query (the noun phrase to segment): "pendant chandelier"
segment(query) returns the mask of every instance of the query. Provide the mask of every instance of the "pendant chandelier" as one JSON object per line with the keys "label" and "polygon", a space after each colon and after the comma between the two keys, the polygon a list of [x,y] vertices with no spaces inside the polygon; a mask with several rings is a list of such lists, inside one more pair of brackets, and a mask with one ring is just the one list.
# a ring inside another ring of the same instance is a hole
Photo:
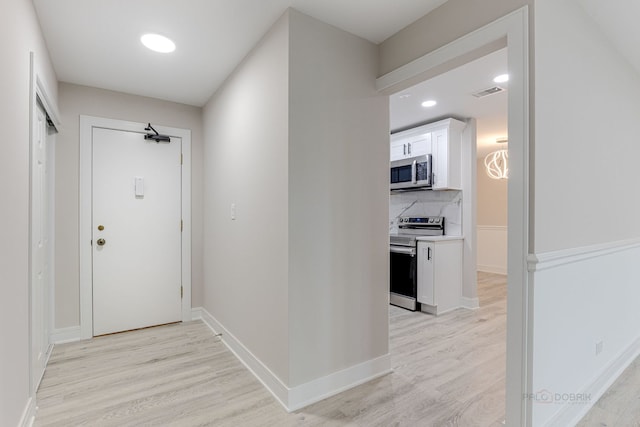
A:
{"label": "pendant chandelier", "polygon": [[508,149],[501,149],[490,153],[485,157],[484,162],[486,168],[486,172],[489,177],[493,179],[507,179],[508,175]]}

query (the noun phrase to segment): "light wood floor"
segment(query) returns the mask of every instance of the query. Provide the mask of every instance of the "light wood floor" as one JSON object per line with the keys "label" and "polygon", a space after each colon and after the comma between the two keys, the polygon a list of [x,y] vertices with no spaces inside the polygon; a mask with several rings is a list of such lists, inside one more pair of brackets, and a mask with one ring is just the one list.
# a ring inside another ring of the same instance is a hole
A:
{"label": "light wood floor", "polygon": [[637,358],[623,373],[616,381],[591,409],[578,425],[578,427],[640,427],[640,358]]}
{"label": "light wood floor", "polygon": [[289,415],[201,321],[191,322],[96,338],[88,341],[55,346],[37,397],[38,409],[35,426],[233,426],[501,426],[504,418],[505,374],[506,276],[478,273],[480,310],[459,310],[436,317],[390,306],[390,339],[393,373],[317,403]]}

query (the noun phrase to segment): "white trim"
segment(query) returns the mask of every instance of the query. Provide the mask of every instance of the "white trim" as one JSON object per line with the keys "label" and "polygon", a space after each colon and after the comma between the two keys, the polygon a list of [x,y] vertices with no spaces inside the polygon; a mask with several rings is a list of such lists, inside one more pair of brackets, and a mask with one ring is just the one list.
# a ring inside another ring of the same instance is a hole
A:
{"label": "white trim", "polygon": [[[410,62],[380,77],[376,81],[376,87],[378,91],[383,91],[391,88],[397,84],[415,78],[428,71],[433,70],[442,65],[448,63],[475,51],[485,46],[504,38],[506,34],[505,28],[511,25],[509,21],[522,12],[523,8],[499,19],[452,42]],[[477,43],[481,37],[481,43]]]}
{"label": "white trim", "polygon": [[265,365],[255,356],[232,334],[217,321],[206,309],[202,308],[201,311],[202,320],[216,335],[221,333],[221,340],[226,346],[236,357],[263,385],[288,412],[289,410],[287,405],[289,390],[285,384]]}
{"label": "white trim", "polygon": [[289,412],[295,411],[329,397],[372,380],[388,374],[392,372],[390,355],[386,354],[375,359],[370,360],[292,388],[289,391],[289,403],[287,408]]}
{"label": "white trim", "polygon": [[578,405],[565,404],[554,416],[545,423],[546,426],[556,426],[561,427],[575,425],[583,418],[609,388],[618,378],[623,372],[640,354],[640,336],[635,341],[606,367],[588,384],[583,389],[580,394],[590,395],[590,404]]}
{"label": "white trim", "polygon": [[[81,339],[88,339],[93,337],[92,294],[92,265],[91,228],[92,158],[91,141],[92,131],[94,127],[143,133],[147,124],[112,119],[80,115],[80,185],[79,228],[80,288],[80,321]],[[182,321],[188,321],[192,319],[191,304],[191,154],[191,130],[154,125],[158,132],[174,137],[180,137],[182,141],[183,164],[182,171],[182,214],[183,220],[182,245],[182,282],[183,288],[182,313]]]}
{"label": "white trim", "polygon": [[193,321],[198,320],[202,320],[203,318],[202,311],[203,313],[203,308],[201,307],[195,307],[191,309],[191,314],[192,312],[191,319]]}
{"label": "white trim", "polygon": [[480,307],[479,303],[479,299],[477,297],[473,298],[465,297],[461,297],[460,300],[460,304],[463,308],[470,309],[476,309]]}
{"label": "white trim", "polygon": [[204,308],[199,307],[193,310],[194,316],[199,315],[202,320],[216,335],[220,334],[222,341],[226,346],[247,369],[253,374],[284,408],[288,412],[292,412],[366,382],[387,374],[391,372],[391,361],[389,353],[379,357],[297,386],[289,388],[237,339]]}
{"label": "white trim", "polygon": [[476,227],[478,231],[502,231],[506,232],[509,228],[506,226],[485,225],[477,225],[477,227]]}
{"label": "white trim", "polygon": [[47,339],[44,367],[43,371],[35,372],[33,361],[33,334],[35,326],[33,320],[33,286],[32,277],[33,265],[32,242],[32,210],[33,150],[35,134],[34,129],[36,114],[39,109],[38,100],[42,104],[42,108],[52,121],[56,129],[60,128],[59,115],[56,104],[49,95],[50,91],[45,83],[37,72],[36,55],[32,50],[29,54],[29,77],[30,81],[29,96],[29,223],[28,238],[29,242],[28,259],[28,269],[29,273],[28,282],[28,365],[29,397],[19,425],[24,426],[29,426],[33,424],[36,411],[36,392],[47,366],[52,349],[50,338],[50,333],[53,323],[54,282],[55,278],[54,271],[55,236],[54,205],[55,195],[53,191],[55,187],[55,169],[51,159],[55,159],[54,145],[52,136],[47,136],[47,165],[49,169],[49,175],[47,180],[49,203],[47,217],[49,231],[48,274],[47,282],[49,286],[45,291],[43,297],[44,320],[45,326],[42,332]]}
{"label": "white trim", "polygon": [[506,405],[506,421],[508,425],[530,426],[532,422],[531,415],[531,402],[522,397],[531,392],[532,358],[532,295],[533,289],[527,269],[529,226],[529,36],[528,7],[525,6],[377,79],[376,84],[378,90],[390,93],[392,89],[411,84],[412,80],[430,73],[434,74],[445,66],[495,44],[506,37],[507,43],[509,83],[508,100],[509,157],[510,165],[508,208],[508,247],[509,259],[508,263]]}
{"label": "white trim", "polygon": [[598,244],[582,247],[573,248],[536,254],[530,254],[528,257],[528,271],[533,272],[555,268],[569,264],[603,256],[640,247],[640,238]]}
{"label": "white trim", "polygon": [[477,267],[477,271],[496,274],[507,275],[507,271],[508,270],[503,267],[499,266],[488,265],[478,264]]}
{"label": "white trim", "polygon": [[73,326],[71,327],[54,329],[51,335],[50,340],[52,344],[60,344],[74,342],[81,340],[81,326]]}
{"label": "white trim", "polygon": [[36,412],[37,410],[35,397],[29,397],[18,425],[20,427],[32,427],[34,423],[35,419]]}

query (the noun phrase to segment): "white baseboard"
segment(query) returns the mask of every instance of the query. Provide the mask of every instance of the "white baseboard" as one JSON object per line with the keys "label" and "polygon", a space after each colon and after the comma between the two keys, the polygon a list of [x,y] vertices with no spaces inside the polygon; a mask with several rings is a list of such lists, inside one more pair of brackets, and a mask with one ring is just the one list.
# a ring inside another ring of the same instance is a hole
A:
{"label": "white baseboard", "polygon": [[391,366],[390,355],[387,354],[382,356],[317,379],[293,388],[289,390],[288,412],[295,411],[329,397],[387,374],[391,372]]}
{"label": "white baseboard", "polygon": [[555,426],[562,427],[571,425],[575,425],[582,419],[623,372],[640,354],[640,336],[635,342],[624,351],[616,358],[587,385],[581,392],[585,395],[589,395],[590,399],[588,404],[581,405],[569,404],[565,404],[561,410],[546,423],[547,426]]}
{"label": "white baseboard", "polygon": [[507,274],[507,270],[505,267],[501,266],[481,265],[477,265],[477,271],[489,273],[500,274],[506,275]]}
{"label": "white baseboard", "polygon": [[476,309],[480,307],[479,303],[479,299],[477,297],[473,298],[465,297],[461,297],[460,300],[460,304],[463,308],[472,309]]}
{"label": "white baseboard", "polygon": [[201,320],[202,318],[202,312],[203,308],[201,307],[192,307],[192,315],[191,320]]}
{"label": "white baseboard", "polygon": [[389,354],[379,357],[297,386],[289,388],[237,339],[204,308],[193,309],[194,319],[202,319],[214,333],[221,334],[221,339],[226,346],[265,387],[288,412],[294,411],[391,372],[391,362]]}
{"label": "white baseboard", "polygon": [[32,427],[35,420],[36,408],[36,403],[34,397],[29,397],[20,421],[18,425],[20,427]]}
{"label": "white baseboard", "polygon": [[80,326],[73,326],[65,328],[54,329],[51,335],[50,340],[51,344],[60,344],[78,341],[82,340],[81,339],[81,330]]}
{"label": "white baseboard", "polygon": [[203,322],[216,334],[221,334],[221,340],[236,357],[265,387],[287,411],[289,411],[288,404],[287,406],[289,390],[287,386],[281,382],[279,378],[274,374],[234,336],[225,328],[205,309],[201,307],[200,311]]}

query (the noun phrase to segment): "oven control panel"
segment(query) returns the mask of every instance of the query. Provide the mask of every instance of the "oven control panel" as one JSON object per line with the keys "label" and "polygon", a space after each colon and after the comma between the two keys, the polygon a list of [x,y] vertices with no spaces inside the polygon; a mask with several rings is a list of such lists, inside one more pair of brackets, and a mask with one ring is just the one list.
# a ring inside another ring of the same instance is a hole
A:
{"label": "oven control panel", "polygon": [[444,223],[444,217],[436,216],[429,217],[399,217],[399,225],[428,225],[437,227],[438,226],[442,226]]}

